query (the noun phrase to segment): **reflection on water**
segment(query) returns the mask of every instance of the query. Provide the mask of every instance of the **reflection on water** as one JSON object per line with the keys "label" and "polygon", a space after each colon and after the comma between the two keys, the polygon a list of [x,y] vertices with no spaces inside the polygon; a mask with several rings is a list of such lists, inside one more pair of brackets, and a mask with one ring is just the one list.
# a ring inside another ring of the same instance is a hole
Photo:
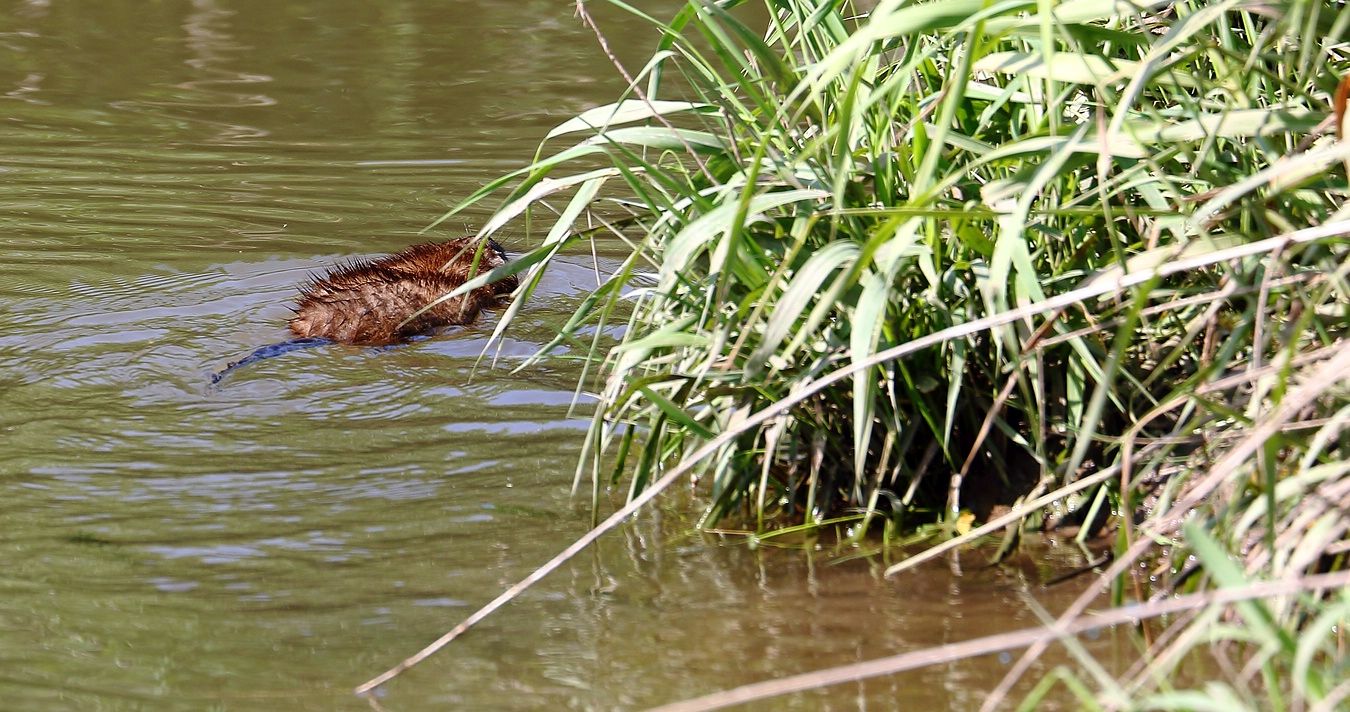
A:
{"label": "reflection on water", "polygon": [[[425,239],[418,231],[484,180],[523,164],[547,129],[577,111],[611,99],[622,86],[564,2],[357,2],[182,1],[48,2],[0,0],[0,101],[5,149],[0,157],[0,518],[0,696],[6,709],[362,709],[349,690],[449,627],[586,529],[590,513],[567,494],[585,420],[568,415],[577,368],[558,360],[513,376],[508,369],[552,338],[595,275],[589,253],[566,259],[548,278],[493,362],[478,360],[495,317],[437,338],[387,350],[336,346],[297,352],[251,365],[213,389],[208,375],[262,345],[282,340],[295,285],[342,257],[391,251]],[[881,581],[874,561],[829,565],[799,551],[751,550],[686,537],[689,524],[655,512],[585,555],[430,662],[391,685],[381,703],[391,708],[626,708],[1033,623],[1019,599],[1042,576],[1012,568]],[[967,707],[1003,672],[1003,662],[979,661],[792,699],[794,708]],[[596,5],[621,54],[635,60],[651,39],[647,28]],[[436,236],[449,237],[484,217],[472,212]],[[523,248],[528,237],[507,235],[507,250]],[[600,244],[600,269],[616,255]]]}

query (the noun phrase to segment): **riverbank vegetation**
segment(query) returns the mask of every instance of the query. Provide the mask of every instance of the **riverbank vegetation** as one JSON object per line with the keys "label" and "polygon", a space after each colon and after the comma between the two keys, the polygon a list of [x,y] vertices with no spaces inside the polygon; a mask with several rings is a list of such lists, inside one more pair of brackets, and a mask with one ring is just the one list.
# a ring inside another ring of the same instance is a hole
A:
{"label": "riverbank vegetation", "polygon": [[[1350,549],[1350,481],[1345,430],[1350,421],[1349,142],[1340,139],[1350,59],[1350,11],[1341,0],[1195,0],[1175,2],[973,0],[849,2],[766,0],[767,24],[735,2],[692,2],[674,18],[649,17],[657,48],[642,67],[616,66],[629,82],[626,93],[553,129],[532,165],[490,183],[449,214],[492,200],[497,212],[480,232],[528,226],[541,246],[487,278],[518,271],[523,287],[498,328],[504,330],[558,252],[603,235],[633,247],[536,359],[566,348],[588,361],[581,387],[599,395],[578,478],[596,494],[617,486],[641,498],[672,482],[694,480],[704,495],[703,527],[739,531],[757,541],[810,527],[850,536],[920,537],[928,549],[894,564],[892,574],[982,536],[1001,536],[1006,550],[1022,533],[1069,525],[1108,541],[1100,571],[1117,604],[1208,590],[1286,584],[1240,601],[1201,597],[1143,640],[1141,663],[1116,679],[1088,660],[1044,679],[1027,702],[1061,684],[1089,706],[1203,708],[1205,699],[1228,700],[1229,708],[1334,708],[1350,697],[1344,651],[1350,601],[1341,585]],[[1213,679],[1175,680],[1175,667],[1203,645],[1218,662]]]}

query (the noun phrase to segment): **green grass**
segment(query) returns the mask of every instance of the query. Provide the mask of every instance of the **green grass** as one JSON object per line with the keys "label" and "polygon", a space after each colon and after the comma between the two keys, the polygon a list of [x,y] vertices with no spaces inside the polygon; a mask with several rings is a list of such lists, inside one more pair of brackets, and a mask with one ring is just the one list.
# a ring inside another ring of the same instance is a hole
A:
{"label": "green grass", "polygon": [[[499,207],[480,233],[525,225],[540,246],[484,279],[519,272],[523,285],[497,331],[506,330],[558,253],[602,233],[633,248],[536,359],[563,343],[588,355],[581,385],[600,396],[577,475],[595,494],[621,486],[631,497],[691,476],[706,495],[701,525],[738,528],[759,537],[828,524],[862,536],[884,520],[890,531],[962,534],[891,568],[893,574],[983,534],[1019,532],[1085,513],[1114,535],[1113,600],[1344,570],[1350,536],[1350,478],[1346,477],[1350,363],[1350,207],[1346,175],[1350,144],[1336,140],[1330,98],[1350,65],[1350,8],[1335,0],[1224,0],[1131,4],[1101,0],[849,2],[767,0],[768,27],[749,26],[733,2],[691,2],[673,19],[649,18],[663,38],[622,97],[557,126],[530,166],[491,182],[445,216],[491,199]],[[1343,598],[1287,597],[1206,608],[1147,654],[1138,673],[1090,694],[1165,708],[1203,708],[1188,692],[1169,689],[1167,672],[1202,640],[1243,659],[1220,693],[1278,708],[1346,696],[1344,659],[1319,622],[1346,622]],[[621,343],[603,340],[615,325],[624,327]],[[1088,691],[1098,682],[1059,676]]]}

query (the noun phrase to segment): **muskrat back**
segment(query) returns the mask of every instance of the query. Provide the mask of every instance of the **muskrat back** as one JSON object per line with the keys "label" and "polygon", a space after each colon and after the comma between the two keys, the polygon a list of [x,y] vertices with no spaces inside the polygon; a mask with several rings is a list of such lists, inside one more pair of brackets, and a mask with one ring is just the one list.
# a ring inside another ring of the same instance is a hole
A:
{"label": "muskrat back", "polygon": [[440,327],[472,323],[483,308],[491,306],[518,286],[514,275],[436,304],[412,319],[418,311],[463,285],[469,279],[506,263],[506,253],[497,242],[466,237],[444,242],[419,244],[394,254],[371,260],[358,260],[340,266],[303,287],[288,327],[299,338],[323,338],[340,343],[370,345],[393,344]]}

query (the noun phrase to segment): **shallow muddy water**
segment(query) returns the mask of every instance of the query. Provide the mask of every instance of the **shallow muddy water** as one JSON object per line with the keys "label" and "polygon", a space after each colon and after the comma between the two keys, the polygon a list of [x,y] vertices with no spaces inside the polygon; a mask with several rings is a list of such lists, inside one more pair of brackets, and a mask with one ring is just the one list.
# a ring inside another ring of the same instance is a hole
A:
{"label": "shallow muddy water", "polygon": [[[316,348],[255,364],[211,388],[209,374],[261,345],[282,340],[295,285],[340,258],[393,251],[424,238],[416,233],[481,183],[528,161],[544,132],[577,111],[611,100],[623,86],[566,2],[0,1],[0,643],[0,709],[331,710],[368,708],[350,689],[416,650],[544,561],[588,526],[590,512],[567,492],[585,421],[568,413],[577,368],[560,360],[511,376],[506,369],[552,337],[595,276],[590,252],[567,257],[523,312],[495,367],[475,364],[494,320],[397,349]],[[746,683],[1036,624],[1026,597],[1060,608],[1073,586],[1041,592],[1038,581],[1078,560],[1072,552],[1039,554],[1020,568],[942,567],[884,581],[877,561],[831,562],[808,551],[746,548],[693,536],[667,510],[618,531],[428,662],[386,687],[379,699],[385,710],[635,708]],[[1004,674],[1007,660],[987,658],[784,699],[773,706],[796,709],[968,709]],[[655,35],[633,20],[593,6],[620,56],[638,62]],[[485,217],[472,211],[432,235],[449,238]],[[519,250],[530,237],[507,232],[505,246]],[[600,267],[617,254],[600,245]]]}

